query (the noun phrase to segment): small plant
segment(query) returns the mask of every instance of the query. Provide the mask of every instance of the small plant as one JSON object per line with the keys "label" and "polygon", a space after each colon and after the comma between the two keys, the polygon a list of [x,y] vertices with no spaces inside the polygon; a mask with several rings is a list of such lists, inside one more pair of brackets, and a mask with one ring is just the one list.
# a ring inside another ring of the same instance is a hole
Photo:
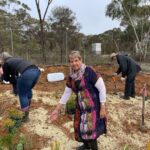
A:
{"label": "small plant", "polygon": [[[15,109],[10,109],[9,112],[9,116],[10,118],[3,119],[1,122],[2,125],[1,128],[5,129],[7,129],[3,131],[6,133],[2,135],[0,135],[0,150],[22,150],[26,149],[23,147],[29,147],[30,150],[32,148],[32,144],[30,139],[29,142],[26,140],[24,134],[20,133],[20,131],[18,129],[21,124],[22,118],[24,113]],[[18,123],[19,121],[19,125],[18,127]],[[7,133],[6,130],[8,131]]]}
{"label": "small plant", "polygon": [[23,112],[16,109],[15,108],[11,108],[9,111],[9,117],[15,120],[16,120],[23,119],[21,118],[25,115],[24,114]]}
{"label": "small plant", "polygon": [[52,142],[50,148],[51,146],[51,150],[60,150],[60,142],[56,141]]}
{"label": "small plant", "polygon": [[68,114],[74,114],[75,112],[76,105],[75,96],[74,95],[72,96],[71,97],[67,103],[66,106],[66,110]]}
{"label": "small plant", "polygon": [[[24,112],[18,110],[14,108],[11,108],[9,111],[9,116],[11,119],[15,121],[15,126],[16,128],[20,127],[22,121],[23,115],[24,117]],[[15,130],[15,129],[14,128],[14,130]]]}
{"label": "small plant", "polygon": [[12,148],[13,143],[12,145],[13,134],[10,134],[10,133],[2,137],[0,137],[0,147],[2,150],[6,149],[10,149],[11,150]]}
{"label": "small plant", "polygon": [[131,150],[128,145],[124,145],[121,149],[122,150]]}
{"label": "small plant", "polygon": [[25,138],[26,137],[22,134],[20,134],[18,144],[17,142],[16,150],[24,150]]}
{"label": "small plant", "polygon": [[3,120],[3,125],[5,129],[6,127],[7,131],[11,132],[11,131],[14,127],[15,126],[15,122],[11,119],[7,118],[8,119]]}

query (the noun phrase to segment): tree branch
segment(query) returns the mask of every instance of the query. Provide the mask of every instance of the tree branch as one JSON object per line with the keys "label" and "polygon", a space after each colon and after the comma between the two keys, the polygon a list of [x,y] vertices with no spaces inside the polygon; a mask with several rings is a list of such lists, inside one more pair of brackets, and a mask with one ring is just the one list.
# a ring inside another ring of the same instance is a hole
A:
{"label": "tree branch", "polygon": [[143,53],[140,41],[135,28],[134,24],[130,15],[128,11],[121,1],[119,0],[119,1],[122,6],[122,7],[127,15],[130,21],[134,31],[138,44],[138,48],[139,48],[142,54],[143,54]]}
{"label": "tree branch", "polygon": [[48,0],[47,6],[43,17],[43,21],[44,21],[49,7],[52,1],[53,0]]}
{"label": "tree branch", "polygon": [[40,8],[39,0],[35,0],[36,5],[39,17],[40,21],[42,21],[41,13]]}

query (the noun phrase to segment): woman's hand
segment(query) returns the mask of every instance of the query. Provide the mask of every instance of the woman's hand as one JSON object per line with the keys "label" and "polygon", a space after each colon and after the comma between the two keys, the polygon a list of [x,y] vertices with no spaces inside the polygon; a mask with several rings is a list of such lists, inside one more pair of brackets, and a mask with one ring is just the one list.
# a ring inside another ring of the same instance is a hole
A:
{"label": "woman's hand", "polygon": [[105,104],[102,105],[101,103],[100,117],[101,118],[107,117],[106,116],[106,111]]}
{"label": "woman's hand", "polygon": [[62,107],[62,104],[58,104],[54,111],[50,114],[49,119],[49,123],[53,122],[54,121],[58,118],[59,113]]}
{"label": "woman's hand", "polygon": [[49,123],[53,122],[54,121],[58,118],[59,112],[56,108],[50,115],[49,119]]}

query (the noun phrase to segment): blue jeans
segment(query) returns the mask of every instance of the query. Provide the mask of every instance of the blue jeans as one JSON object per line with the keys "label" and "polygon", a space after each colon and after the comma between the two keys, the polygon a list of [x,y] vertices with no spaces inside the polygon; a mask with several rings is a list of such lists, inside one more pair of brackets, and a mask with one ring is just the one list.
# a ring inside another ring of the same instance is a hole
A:
{"label": "blue jeans", "polygon": [[34,87],[38,80],[40,76],[40,70],[35,68],[36,69],[29,69],[23,72],[19,78],[18,77],[17,83],[18,93],[21,107],[23,111],[28,111],[31,101],[32,97],[32,88]]}

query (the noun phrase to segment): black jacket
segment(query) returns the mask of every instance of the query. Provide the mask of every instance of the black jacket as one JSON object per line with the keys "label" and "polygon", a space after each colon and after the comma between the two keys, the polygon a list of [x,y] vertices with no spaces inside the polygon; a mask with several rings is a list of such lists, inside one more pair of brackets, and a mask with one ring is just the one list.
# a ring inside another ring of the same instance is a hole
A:
{"label": "black jacket", "polygon": [[16,82],[16,78],[17,78],[20,72],[21,75],[24,71],[33,66],[34,67],[36,68],[36,66],[29,61],[27,61],[21,58],[17,57],[12,57],[8,58],[4,63],[3,68],[4,75],[3,73],[3,78],[5,81],[9,81],[10,83],[15,84]]}
{"label": "black jacket", "polygon": [[122,77],[129,76],[129,75],[131,76],[135,76],[141,69],[141,68],[133,59],[129,57],[124,55],[119,55],[119,54],[116,56],[117,60],[117,61],[119,65],[119,67],[117,71],[117,74],[122,73]]}

